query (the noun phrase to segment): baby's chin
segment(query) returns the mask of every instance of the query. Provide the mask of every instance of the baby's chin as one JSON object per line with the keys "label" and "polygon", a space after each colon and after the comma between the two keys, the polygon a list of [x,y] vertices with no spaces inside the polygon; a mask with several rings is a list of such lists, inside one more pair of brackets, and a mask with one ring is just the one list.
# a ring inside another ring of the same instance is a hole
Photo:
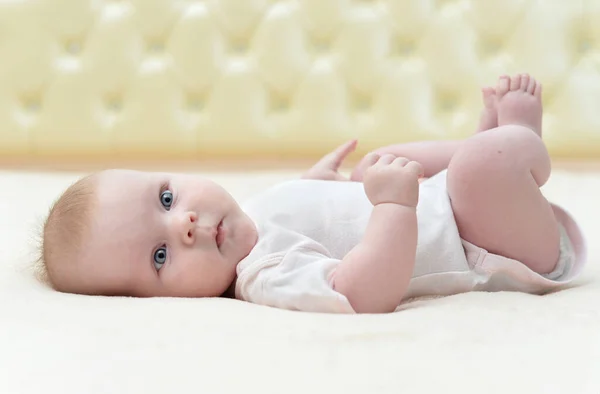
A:
{"label": "baby's chin", "polygon": [[243,221],[242,219],[236,228],[237,235],[232,240],[237,248],[239,256],[237,256],[237,260],[236,265],[242,260],[247,257],[256,244],[258,240],[258,232],[257,228],[255,224],[250,218],[250,217],[243,213]]}

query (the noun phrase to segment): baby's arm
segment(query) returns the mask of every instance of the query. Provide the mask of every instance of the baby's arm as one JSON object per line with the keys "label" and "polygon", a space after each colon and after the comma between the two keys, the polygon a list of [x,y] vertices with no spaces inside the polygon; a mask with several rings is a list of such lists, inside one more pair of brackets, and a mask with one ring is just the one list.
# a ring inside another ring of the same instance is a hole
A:
{"label": "baby's arm", "polygon": [[[373,152],[380,155],[387,154],[392,154],[399,157],[404,157],[421,163],[424,169],[424,177],[430,177],[447,168],[450,160],[462,142],[459,140],[445,140],[441,141],[423,141],[392,145],[377,149]],[[365,157],[354,169],[351,175],[351,180],[356,181],[362,181],[364,172],[367,166]]]}
{"label": "baby's arm", "polygon": [[418,163],[402,158],[396,158],[392,155],[385,155],[380,158],[376,155],[370,155],[367,159],[368,168],[365,174],[365,190],[374,207],[364,236],[360,243],[345,256],[335,272],[333,279],[334,289],[345,296],[357,313],[373,313],[392,312],[400,303],[408,288],[414,267],[417,243],[417,226],[416,207],[418,200],[418,179],[422,174],[423,169]]}

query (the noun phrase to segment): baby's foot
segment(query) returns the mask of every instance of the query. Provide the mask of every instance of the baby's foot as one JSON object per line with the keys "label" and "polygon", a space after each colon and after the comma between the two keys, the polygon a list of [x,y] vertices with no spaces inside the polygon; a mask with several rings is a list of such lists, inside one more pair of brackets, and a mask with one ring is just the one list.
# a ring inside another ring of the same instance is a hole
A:
{"label": "baby's foot", "polygon": [[498,118],[498,125],[501,126],[511,124],[516,124],[525,126],[530,128],[541,136],[542,111],[541,92],[542,88],[541,84],[527,74],[520,74],[510,78],[507,76],[501,76],[496,87]]}
{"label": "baby's foot", "polygon": [[496,93],[494,88],[490,87],[482,88],[482,96],[484,107],[482,111],[480,116],[480,120],[477,132],[481,132],[497,127],[498,125],[496,101]]}

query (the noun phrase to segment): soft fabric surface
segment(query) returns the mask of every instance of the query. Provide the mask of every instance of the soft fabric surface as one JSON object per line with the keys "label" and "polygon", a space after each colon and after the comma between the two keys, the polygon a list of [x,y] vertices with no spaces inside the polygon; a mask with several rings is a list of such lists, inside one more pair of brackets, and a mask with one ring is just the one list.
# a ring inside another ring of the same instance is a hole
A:
{"label": "soft fabric surface", "polygon": [[[545,190],[546,195],[569,210],[580,221],[589,241],[589,262],[581,279],[570,288],[544,297],[512,293],[475,293],[419,301],[400,307],[397,313],[384,315],[322,315],[276,310],[231,300],[207,299],[144,299],[87,297],[56,293],[37,283],[26,266],[35,255],[36,232],[49,204],[78,174],[0,173],[0,237],[2,256],[0,263],[0,393],[242,393],[445,393],[600,393],[600,247],[595,239],[600,233],[600,211],[597,206],[600,193],[600,173],[579,173],[556,170]],[[224,184],[236,197],[243,198],[272,183],[298,175],[292,171],[245,174],[209,174]]]}

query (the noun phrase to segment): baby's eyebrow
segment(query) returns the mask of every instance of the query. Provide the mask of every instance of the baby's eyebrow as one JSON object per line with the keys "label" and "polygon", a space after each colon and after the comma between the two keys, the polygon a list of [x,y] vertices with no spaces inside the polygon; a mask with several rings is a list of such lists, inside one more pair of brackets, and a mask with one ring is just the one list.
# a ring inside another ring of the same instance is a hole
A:
{"label": "baby's eyebrow", "polygon": [[144,196],[144,200],[149,199],[147,200],[153,204],[151,205],[156,205],[156,201],[160,202],[160,197],[161,189],[165,183],[161,178],[156,178],[150,180],[146,183],[140,193]]}
{"label": "baby's eyebrow", "polygon": [[155,181],[156,182],[152,182],[152,189],[155,193],[157,190],[157,195],[160,199],[160,195],[162,191],[169,189],[170,185],[170,181],[167,177],[163,176],[159,176]]}

